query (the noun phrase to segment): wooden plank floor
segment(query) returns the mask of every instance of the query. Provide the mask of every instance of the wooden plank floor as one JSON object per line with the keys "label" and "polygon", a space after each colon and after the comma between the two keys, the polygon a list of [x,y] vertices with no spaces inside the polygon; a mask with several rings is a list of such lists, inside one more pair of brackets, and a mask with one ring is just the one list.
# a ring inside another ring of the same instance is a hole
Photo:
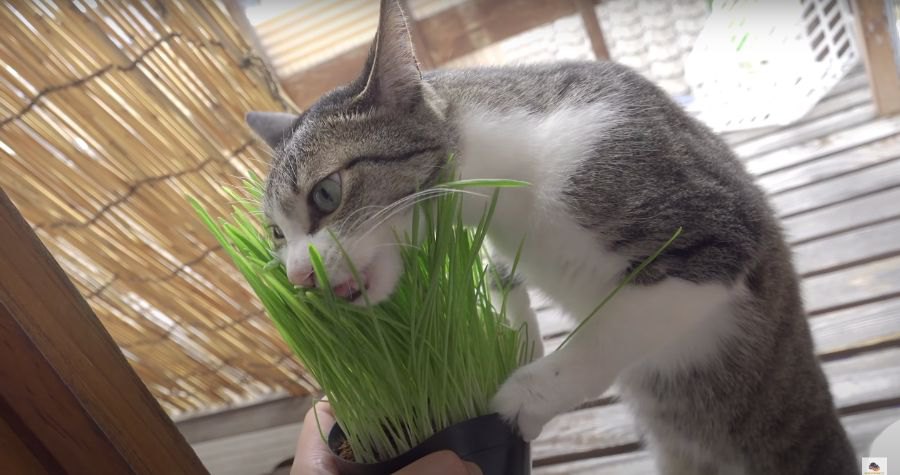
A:
{"label": "wooden plank floor", "polygon": [[[791,242],[816,347],[844,424],[857,450],[864,455],[874,437],[892,422],[900,419],[900,117],[876,118],[865,77],[859,72],[850,75],[804,119],[790,126],[732,133],[725,136],[768,194]],[[626,407],[615,399],[614,388],[605,395],[551,421],[533,447],[535,474],[589,474],[656,473],[650,455],[642,449],[640,436]],[[572,326],[556,309],[538,299],[539,316],[548,352],[557,346]]]}

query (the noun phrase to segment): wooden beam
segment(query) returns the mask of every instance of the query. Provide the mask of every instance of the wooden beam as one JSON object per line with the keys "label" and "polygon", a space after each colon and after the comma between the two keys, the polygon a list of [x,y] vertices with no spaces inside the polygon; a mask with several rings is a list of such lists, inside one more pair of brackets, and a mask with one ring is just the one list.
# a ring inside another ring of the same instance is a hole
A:
{"label": "wooden beam", "polygon": [[224,0],[224,4],[235,25],[245,39],[253,48],[255,52],[262,60],[270,71],[275,71],[271,60],[266,49],[263,45],[256,30],[251,23],[246,15],[245,8],[240,0]]}
{"label": "wooden beam", "polygon": [[[576,14],[578,10],[572,1],[515,0],[468,0],[467,2],[447,9],[427,18],[417,20],[417,31],[434,67],[473,52],[497,42],[566,16]],[[321,95],[337,86],[352,81],[360,72],[369,50],[369,44],[362,45],[317,65],[282,79],[283,88],[299,107],[305,108],[315,102]]]}
{"label": "wooden beam", "polygon": [[181,473],[186,474],[206,474],[206,470],[168,417],[128,364],[117,346],[70,281],[5,194],[0,189],[0,241],[3,245],[0,255],[0,349],[0,432],[5,439],[15,435],[17,443],[0,445],[0,460],[10,460],[33,469],[37,460],[44,473],[141,474]]}
{"label": "wooden beam", "polygon": [[892,7],[888,0],[854,0],[854,6],[861,55],[863,55],[869,80],[879,115],[884,116],[900,113],[900,73],[892,43],[890,30],[895,27],[888,22],[888,8]]}
{"label": "wooden beam", "polygon": [[526,0],[469,0],[468,2],[446,10],[420,21],[421,29],[429,44],[433,46],[432,53],[435,63],[439,65],[513,36],[577,12],[572,2],[560,1]]}
{"label": "wooden beam", "polygon": [[56,470],[61,471],[57,464],[53,463],[52,457],[41,457],[40,451],[31,449],[32,445],[28,439],[28,435],[18,427],[0,418],[0,466],[9,473],[22,474],[42,474]]}
{"label": "wooden beam", "polygon": [[596,59],[603,60],[610,60],[610,55],[604,37],[601,25],[595,9],[596,3],[592,0],[574,0],[577,9],[581,15],[585,30],[590,40],[594,54]]}

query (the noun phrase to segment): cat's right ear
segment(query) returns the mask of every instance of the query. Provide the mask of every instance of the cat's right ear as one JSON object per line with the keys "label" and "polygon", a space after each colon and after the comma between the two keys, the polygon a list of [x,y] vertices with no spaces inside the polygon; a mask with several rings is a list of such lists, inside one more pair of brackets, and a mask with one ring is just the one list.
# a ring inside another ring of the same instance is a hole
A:
{"label": "cat's right ear", "polygon": [[355,103],[374,103],[385,105],[411,104],[421,100],[423,86],[422,75],[414,51],[407,16],[398,0],[381,0],[378,28],[361,78],[357,79],[357,87],[362,86],[354,98]]}
{"label": "cat's right ear", "polygon": [[295,123],[298,119],[298,115],[280,112],[261,112],[253,111],[246,114],[245,119],[248,126],[273,149],[277,148],[281,144],[291,136]]}

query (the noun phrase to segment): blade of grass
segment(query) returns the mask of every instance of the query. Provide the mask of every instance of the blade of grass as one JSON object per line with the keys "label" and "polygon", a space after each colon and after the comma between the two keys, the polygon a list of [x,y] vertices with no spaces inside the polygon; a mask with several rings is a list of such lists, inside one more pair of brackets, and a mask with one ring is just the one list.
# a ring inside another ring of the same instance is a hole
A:
{"label": "blade of grass", "polygon": [[619,291],[630,283],[672,243],[679,237],[682,232],[682,228],[680,226],[671,237],[659,248],[650,256],[643,261],[620,282],[593,310],[588,316],[584,318],[568,336],[563,341],[557,349],[557,351],[562,348],[613,298]]}

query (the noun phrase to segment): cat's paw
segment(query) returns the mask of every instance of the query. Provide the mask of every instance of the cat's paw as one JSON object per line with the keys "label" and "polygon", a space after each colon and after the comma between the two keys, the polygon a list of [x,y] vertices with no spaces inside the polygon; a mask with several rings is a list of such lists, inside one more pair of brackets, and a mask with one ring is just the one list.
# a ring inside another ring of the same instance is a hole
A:
{"label": "cat's paw", "polygon": [[538,437],[544,425],[558,413],[552,394],[548,394],[548,379],[553,379],[553,374],[548,378],[541,363],[543,359],[523,367],[514,372],[504,383],[492,401],[491,408],[512,426],[518,429],[524,440],[531,441]]}

